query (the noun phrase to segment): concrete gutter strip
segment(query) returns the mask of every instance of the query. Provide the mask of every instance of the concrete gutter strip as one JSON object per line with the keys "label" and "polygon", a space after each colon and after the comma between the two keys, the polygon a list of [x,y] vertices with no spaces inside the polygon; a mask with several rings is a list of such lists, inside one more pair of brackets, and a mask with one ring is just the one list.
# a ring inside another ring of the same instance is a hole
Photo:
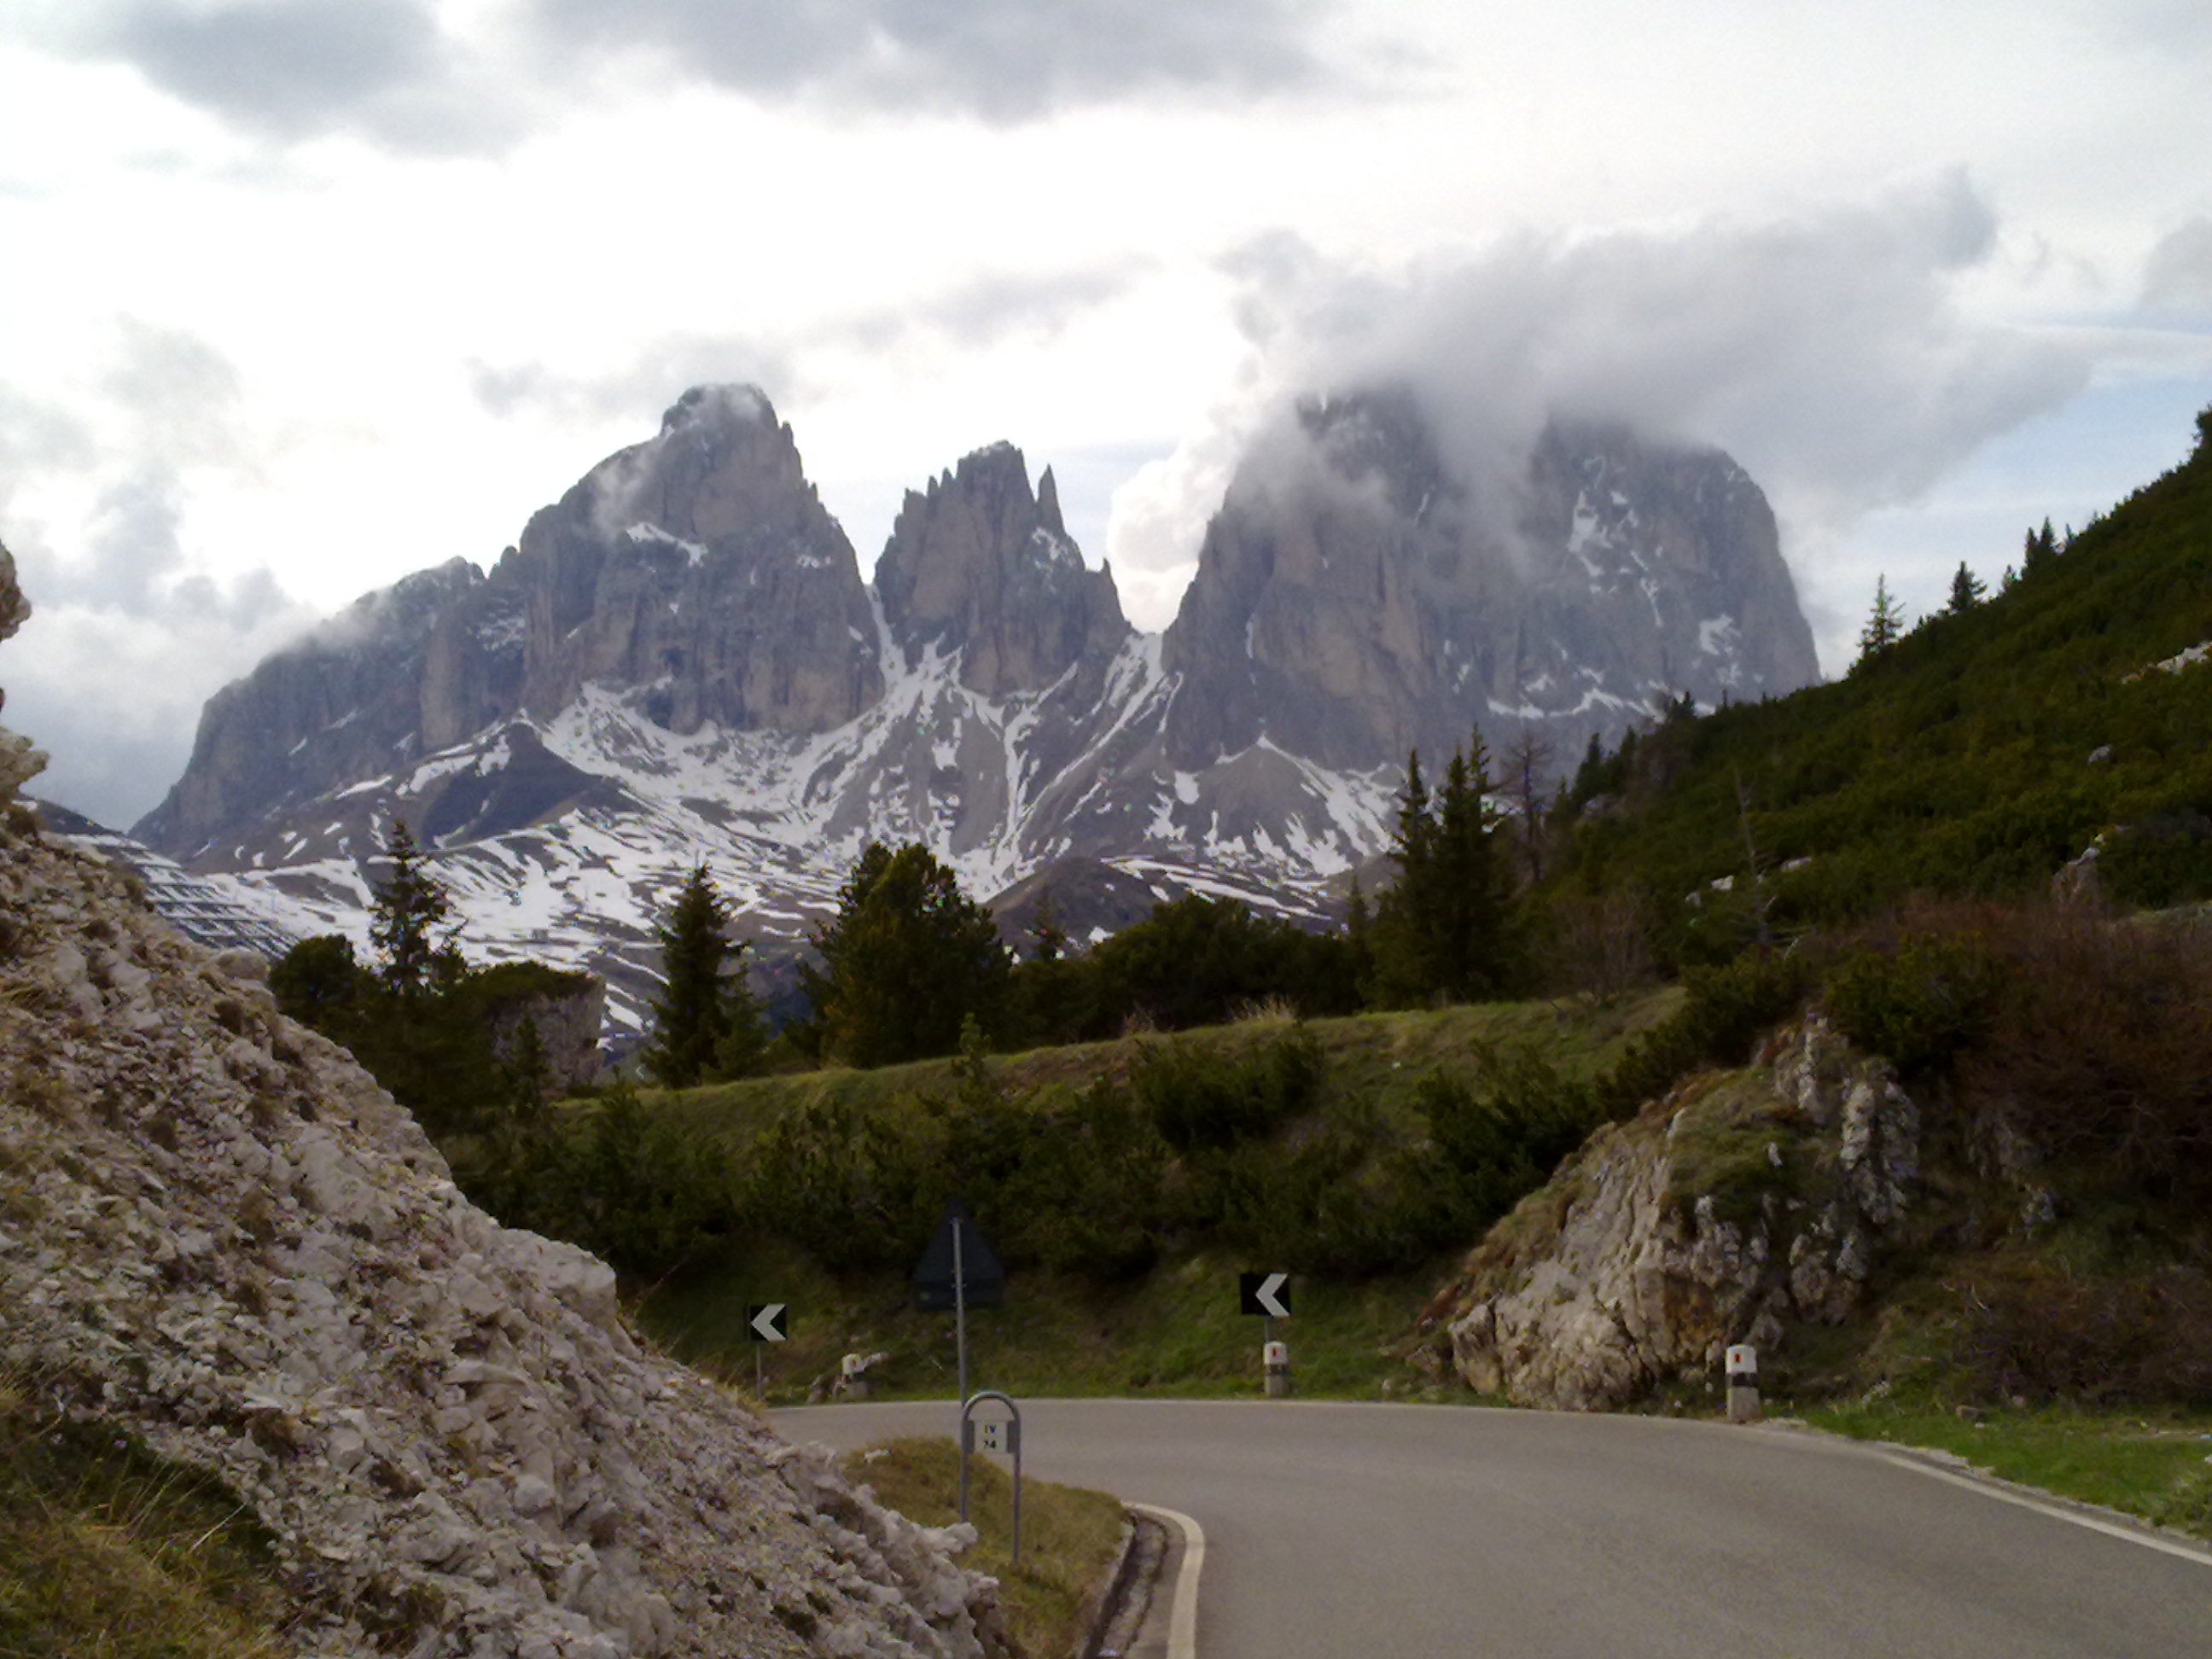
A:
{"label": "concrete gutter strip", "polygon": [[1144,1549],[1158,1524],[1132,1510],[1125,1510],[1120,1547],[1115,1564],[1086,1595],[1082,1626],[1085,1634],[1072,1659],[1112,1659],[1124,1651],[1125,1644],[1117,1638],[1121,1626],[1133,1626],[1149,1600],[1151,1580],[1158,1572],[1163,1551]]}

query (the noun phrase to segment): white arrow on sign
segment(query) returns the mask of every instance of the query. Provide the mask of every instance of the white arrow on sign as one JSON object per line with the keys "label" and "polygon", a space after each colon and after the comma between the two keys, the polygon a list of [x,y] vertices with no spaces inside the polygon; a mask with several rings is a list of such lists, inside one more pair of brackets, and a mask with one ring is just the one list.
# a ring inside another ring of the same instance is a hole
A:
{"label": "white arrow on sign", "polygon": [[761,1306],[753,1314],[749,1322],[750,1328],[761,1340],[771,1342],[780,1342],[787,1340],[786,1332],[781,1328],[787,1304],[774,1304]]}
{"label": "white arrow on sign", "polygon": [[1279,1294],[1285,1286],[1290,1275],[1286,1273],[1275,1272],[1266,1274],[1255,1292],[1255,1298],[1264,1313],[1269,1316],[1286,1318],[1290,1316],[1290,1309],[1279,1297]]}

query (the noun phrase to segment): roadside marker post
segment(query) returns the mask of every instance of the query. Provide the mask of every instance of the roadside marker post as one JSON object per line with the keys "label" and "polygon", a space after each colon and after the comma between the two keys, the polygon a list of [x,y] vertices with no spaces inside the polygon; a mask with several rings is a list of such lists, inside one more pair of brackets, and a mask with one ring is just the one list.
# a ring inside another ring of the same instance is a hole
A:
{"label": "roadside marker post", "polygon": [[1286,1397],[1291,1391],[1288,1344],[1274,1338],[1273,1321],[1291,1316],[1288,1272],[1245,1272],[1239,1277],[1239,1306],[1241,1314],[1261,1317],[1263,1325],[1263,1388],[1266,1397]]}
{"label": "roadside marker post", "polygon": [[[965,1401],[962,1410],[960,1438],[961,1466],[960,1519],[968,1520],[968,1457],[973,1450],[1010,1455],[1012,1461],[1012,1560],[1018,1565],[1020,1554],[1022,1486],[1022,1437],[1019,1408],[1009,1395],[996,1390],[983,1390]],[[1010,1414],[1006,1419],[975,1420],[971,1418],[975,1407],[988,1401],[1003,1404]]]}
{"label": "roadside marker post", "polygon": [[967,1416],[970,1402],[966,1330],[968,1308],[999,1306],[1004,1297],[1006,1273],[994,1249],[976,1228],[965,1206],[957,1199],[948,1201],[939,1229],[911,1274],[918,1306],[926,1310],[951,1309],[956,1318],[957,1382],[961,1425],[959,1492],[960,1518],[967,1519],[969,1488]]}
{"label": "roadside marker post", "polygon": [[1727,1420],[1732,1424],[1756,1422],[1760,1419],[1761,1405],[1758,1385],[1757,1350],[1751,1345],[1732,1345],[1726,1349]]}

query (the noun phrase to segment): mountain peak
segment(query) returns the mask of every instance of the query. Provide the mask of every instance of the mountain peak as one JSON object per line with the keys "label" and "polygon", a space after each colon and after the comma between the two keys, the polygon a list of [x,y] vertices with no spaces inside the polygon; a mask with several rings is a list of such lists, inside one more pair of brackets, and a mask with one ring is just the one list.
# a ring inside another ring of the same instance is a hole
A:
{"label": "mountain peak", "polygon": [[702,384],[687,389],[664,415],[660,431],[665,434],[694,425],[717,426],[737,424],[775,426],[778,424],[772,404],[759,386],[744,383]]}
{"label": "mountain peak", "polygon": [[1129,631],[1109,575],[1086,569],[1079,551],[1066,536],[1049,469],[1033,494],[1021,450],[1003,441],[972,452],[933,481],[926,493],[908,491],[876,572],[875,585],[894,638],[915,663],[928,647],[963,651],[962,684],[989,696],[1040,690],[1095,648],[1110,654]]}

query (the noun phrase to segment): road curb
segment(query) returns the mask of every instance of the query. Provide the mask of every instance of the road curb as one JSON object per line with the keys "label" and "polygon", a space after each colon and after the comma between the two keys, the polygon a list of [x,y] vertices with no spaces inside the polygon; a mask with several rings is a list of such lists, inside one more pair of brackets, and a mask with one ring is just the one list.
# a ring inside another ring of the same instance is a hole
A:
{"label": "road curb", "polygon": [[1133,1510],[1181,1532],[1183,1554],[1177,1574],[1169,1616],[1164,1651],[1165,1659],[1198,1659],[1196,1638],[1199,1585],[1206,1548],[1205,1534],[1199,1522],[1188,1515],[1163,1507],[1141,1504],[1129,1505]]}

